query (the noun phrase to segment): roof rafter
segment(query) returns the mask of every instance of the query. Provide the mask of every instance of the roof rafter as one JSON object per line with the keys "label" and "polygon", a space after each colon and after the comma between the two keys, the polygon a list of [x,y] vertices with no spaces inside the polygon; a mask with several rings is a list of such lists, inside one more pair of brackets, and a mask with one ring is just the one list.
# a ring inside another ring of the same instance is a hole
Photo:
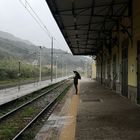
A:
{"label": "roof rafter", "polygon": [[[92,9],[92,6],[88,6],[90,7],[85,7],[75,8],[75,11],[83,10],[87,10]],[[103,4],[99,5],[94,5],[94,8],[103,7],[110,7],[110,4]],[[69,9],[64,9],[66,10],[59,10],[59,13],[63,14],[61,13],[65,12],[71,12],[73,10]],[[119,3],[114,3],[114,5],[117,5],[115,6],[120,5],[124,5],[128,3],[124,2],[121,2]],[[54,13],[57,14],[57,13],[58,12]]]}
{"label": "roof rafter", "polygon": [[[106,1],[100,0],[70,0],[72,1],[66,0],[46,0],[58,25],[68,44],[73,54],[79,54],[83,55],[90,54],[96,54],[104,43],[108,42],[111,43],[112,35],[113,32],[117,32],[122,30],[128,34],[130,37],[131,31],[131,24],[124,27],[124,25],[119,25],[120,28],[113,28],[118,25],[118,22],[125,18],[130,18],[130,12],[129,8],[131,9],[130,1],[133,1],[131,0],[104,0]],[[91,50],[88,50],[90,46]],[[81,48],[82,46],[82,50],[81,52]]]}

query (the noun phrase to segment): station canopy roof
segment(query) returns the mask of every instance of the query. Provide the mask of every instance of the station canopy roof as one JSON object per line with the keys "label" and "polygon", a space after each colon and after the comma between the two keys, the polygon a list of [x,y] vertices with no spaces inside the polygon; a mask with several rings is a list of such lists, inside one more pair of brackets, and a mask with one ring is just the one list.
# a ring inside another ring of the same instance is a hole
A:
{"label": "station canopy roof", "polygon": [[[59,27],[70,49],[74,55],[96,55],[102,40],[108,39],[108,34],[112,32],[114,25],[116,25],[118,20],[124,17],[127,17],[129,12],[125,12],[131,4],[130,5],[131,0],[46,0],[47,3]],[[126,14],[123,13],[128,13]]]}

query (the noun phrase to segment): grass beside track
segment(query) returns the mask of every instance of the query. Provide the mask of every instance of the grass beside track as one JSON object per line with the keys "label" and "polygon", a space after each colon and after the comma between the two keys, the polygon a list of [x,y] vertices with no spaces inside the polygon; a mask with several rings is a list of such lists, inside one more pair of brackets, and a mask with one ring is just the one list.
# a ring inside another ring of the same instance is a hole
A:
{"label": "grass beside track", "polygon": [[2,137],[2,140],[10,140],[13,136],[14,138],[15,134],[22,130],[40,111],[41,110],[52,100],[61,93],[65,93],[64,92],[67,87],[64,83],[61,88],[61,86],[57,89],[56,89],[53,91],[51,91],[51,94],[48,94],[43,96],[37,100],[38,101],[33,102],[27,106],[26,106],[17,112],[5,119],[1,122],[0,131],[0,140]]}
{"label": "grass beside track", "polygon": [[[36,135],[43,126],[47,120],[49,116],[48,115],[47,111],[45,112],[44,112],[40,118],[35,121],[37,122],[33,122],[35,123],[29,128],[21,135],[20,140],[34,140],[34,139]],[[64,97],[67,93],[70,88],[71,88],[72,84],[73,83],[69,83],[68,87],[67,85],[64,91],[62,93],[57,100],[58,105],[59,103]],[[53,108],[52,112],[54,110]]]}

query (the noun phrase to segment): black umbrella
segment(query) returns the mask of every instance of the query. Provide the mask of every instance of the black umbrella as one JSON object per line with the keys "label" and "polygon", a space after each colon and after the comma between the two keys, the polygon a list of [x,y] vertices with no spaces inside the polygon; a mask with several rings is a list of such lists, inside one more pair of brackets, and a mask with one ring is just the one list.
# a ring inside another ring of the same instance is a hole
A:
{"label": "black umbrella", "polygon": [[73,71],[76,75],[78,79],[82,79],[81,78],[80,74],[76,71]]}

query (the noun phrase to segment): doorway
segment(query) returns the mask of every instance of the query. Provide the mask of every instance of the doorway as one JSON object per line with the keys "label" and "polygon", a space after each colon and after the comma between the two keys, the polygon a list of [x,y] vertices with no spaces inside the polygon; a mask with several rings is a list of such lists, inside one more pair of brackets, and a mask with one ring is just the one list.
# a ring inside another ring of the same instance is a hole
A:
{"label": "doorway", "polygon": [[113,58],[113,90],[116,90],[116,80],[117,76],[116,69],[116,55],[114,55]]}
{"label": "doorway", "polygon": [[124,48],[122,51],[122,95],[126,97],[128,97],[128,48]]}
{"label": "doorway", "polygon": [[140,41],[137,41],[137,103],[140,104]]}

